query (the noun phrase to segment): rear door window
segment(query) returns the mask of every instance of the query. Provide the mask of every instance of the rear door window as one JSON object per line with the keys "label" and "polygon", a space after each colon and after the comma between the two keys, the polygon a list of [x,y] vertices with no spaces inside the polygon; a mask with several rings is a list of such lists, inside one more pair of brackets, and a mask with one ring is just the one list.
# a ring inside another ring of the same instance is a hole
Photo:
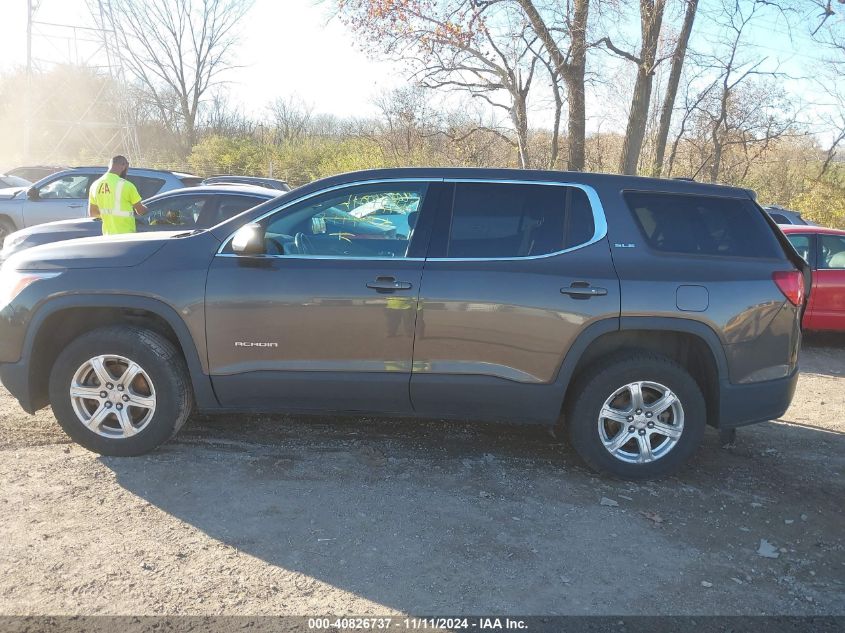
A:
{"label": "rear door window", "polygon": [[661,252],[709,256],[765,258],[778,258],[782,256],[782,251],[770,226],[751,201],[737,198],[643,192],[626,192],[624,197],[649,246],[653,249]]}
{"label": "rear door window", "polygon": [[515,258],[547,255],[590,241],[595,231],[592,208],[585,192],[577,187],[545,185],[497,183],[456,183],[447,251],[448,258]]}
{"label": "rear door window", "polygon": [[216,213],[212,214],[204,213],[198,222],[198,226],[205,228],[213,226],[259,204],[265,202],[268,198],[244,195],[226,195],[220,197]]}

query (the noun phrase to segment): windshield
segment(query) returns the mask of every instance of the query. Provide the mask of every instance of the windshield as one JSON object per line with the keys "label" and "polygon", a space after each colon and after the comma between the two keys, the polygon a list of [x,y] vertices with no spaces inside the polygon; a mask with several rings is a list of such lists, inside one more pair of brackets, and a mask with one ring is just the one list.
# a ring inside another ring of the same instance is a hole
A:
{"label": "windshield", "polygon": [[4,187],[29,187],[32,183],[25,179],[16,176],[10,175],[0,175],[0,183]]}

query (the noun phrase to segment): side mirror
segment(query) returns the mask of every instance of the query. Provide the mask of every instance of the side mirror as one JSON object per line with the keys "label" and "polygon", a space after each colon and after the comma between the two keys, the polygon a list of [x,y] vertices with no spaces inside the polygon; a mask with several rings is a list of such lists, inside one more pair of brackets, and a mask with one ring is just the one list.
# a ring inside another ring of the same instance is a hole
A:
{"label": "side mirror", "polygon": [[265,232],[263,227],[259,224],[247,224],[239,229],[234,235],[232,241],[232,249],[234,253],[245,255],[260,255],[265,254]]}
{"label": "side mirror", "polygon": [[28,199],[34,201],[39,199],[39,194],[38,190],[34,187],[30,187],[27,191],[26,194]]}

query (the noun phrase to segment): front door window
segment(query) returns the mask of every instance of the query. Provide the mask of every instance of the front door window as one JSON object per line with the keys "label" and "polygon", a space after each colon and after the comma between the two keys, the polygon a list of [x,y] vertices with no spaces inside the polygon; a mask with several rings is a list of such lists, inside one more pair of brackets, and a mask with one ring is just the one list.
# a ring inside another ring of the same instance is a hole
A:
{"label": "front door window", "polygon": [[46,184],[39,189],[39,197],[42,199],[82,199],[87,198],[90,179],[89,175],[69,175],[54,180]]}
{"label": "front door window", "polygon": [[819,269],[825,269],[841,270],[845,269],[845,237],[833,235],[822,235],[820,238],[820,254]]}
{"label": "front door window", "polygon": [[182,195],[170,197],[152,202],[148,206],[148,211],[141,221],[147,223],[151,228],[160,230],[193,229],[198,225],[205,209],[214,205],[214,201],[211,196],[196,196]]}
{"label": "front door window", "polygon": [[304,256],[324,256],[354,258],[402,258],[407,256],[408,248],[427,187],[426,183],[401,183],[382,185],[364,185],[330,193],[291,209],[285,210],[270,219],[265,230],[268,254]]}

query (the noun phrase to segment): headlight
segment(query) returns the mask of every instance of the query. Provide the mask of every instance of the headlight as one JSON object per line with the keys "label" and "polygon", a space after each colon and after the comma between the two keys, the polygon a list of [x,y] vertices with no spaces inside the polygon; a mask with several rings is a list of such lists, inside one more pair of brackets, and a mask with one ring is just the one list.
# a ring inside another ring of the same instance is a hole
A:
{"label": "headlight", "polygon": [[7,266],[3,266],[0,270],[0,310],[4,309],[8,305],[25,289],[33,283],[39,280],[53,278],[61,274],[61,272],[47,271],[17,271],[12,269]]}

